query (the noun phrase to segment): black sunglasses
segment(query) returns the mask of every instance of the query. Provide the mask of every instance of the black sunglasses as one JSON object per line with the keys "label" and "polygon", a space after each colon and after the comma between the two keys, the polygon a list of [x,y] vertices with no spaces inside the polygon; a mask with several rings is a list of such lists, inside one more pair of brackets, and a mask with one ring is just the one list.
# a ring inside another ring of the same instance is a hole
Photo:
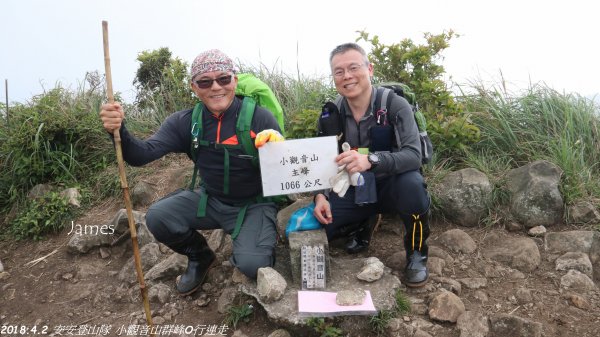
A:
{"label": "black sunglasses", "polygon": [[205,89],[212,87],[214,81],[215,83],[215,81],[221,86],[225,86],[231,83],[233,78],[233,75],[225,75],[219,77],[215,79],[202,79],[195,81],[196,85],[200,88]]}

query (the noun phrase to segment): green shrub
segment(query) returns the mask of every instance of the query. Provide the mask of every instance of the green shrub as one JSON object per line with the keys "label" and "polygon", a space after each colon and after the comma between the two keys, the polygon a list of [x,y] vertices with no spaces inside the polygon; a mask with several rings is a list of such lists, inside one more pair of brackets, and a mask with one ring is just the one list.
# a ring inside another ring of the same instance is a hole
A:
{"label": "green shrub", "polygon": [[253,312],[253,306],[249,304],[244,304],[237,306],[232,306],[227,309],[227,313],[225,318],[223,324],[230,326],[233,326],[233,329],[237,329],[237,325],[240,321],[247,322],[249,321],[249,317]]}
{"label": "green shrub", "polygon": [[102,88],[97,87],[87,90],[81,89],[77,92],[72,92],[59,86],[34,98],[28,104],[19,104],[11,108],[10,125],[0,126],[0,211],[7,209],[9,205],[27,193],[32,186],[43,183],[65,184],[73,185],[88,178],[114,161],[113,147],[107,133],[102,127],[98,115],[103,96]]}
{"label": "green shrub", "polygon": [[310,318],[306,321],[306,325],[312,328],[322,337],[339,337],[343,336],[343,330],[334,326],[333,327],[333,323],[329,323],[325,321],[325,318],[318,318],[314,317]]}
{"label": "green shrub", "polygon": [[387,82],[401,82],[409,86],[415,94],[417,101],[427,120],[427,129],[437,152],[449,155],[463,150],[479,139],[479,130],[472,122],[469,115],[460,104],[455,101],[443,78],[445,71],[444,67],[438,63],[442,60],[442,52],[449,47],[450,40],[457,35],[451,30],[438,35],[424,33],[426,44],[420,45],[416,44],[410,39],[405,39],[400,42],[388,45],[381,43],[377,35],[371,36],[364,30],[359,32],[358,41],[363,40],[371,44],[372,48],[368,55],[369,59],[374,65],[374,75],[376,83]]}
{"label": "green shrub", "polygon": [[45,234],[54,233],[64,228],[65,224],[70,220],[73,213],[68,203],[68,199],[56,192],[50,192],[42,197],[32,200],[27,206],[11,223],[9,230],[10,234],[17,239],[32,239],[37,240],[42,239]]}

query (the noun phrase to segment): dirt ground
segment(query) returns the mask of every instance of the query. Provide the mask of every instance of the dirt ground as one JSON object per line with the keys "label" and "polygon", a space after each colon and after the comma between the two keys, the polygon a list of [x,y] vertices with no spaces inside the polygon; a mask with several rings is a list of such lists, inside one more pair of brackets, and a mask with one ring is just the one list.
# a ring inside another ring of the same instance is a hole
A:
{"label": "dirt ground", "polygon": [[[128,336],[126,329],[132,325],[143,325],[142,307],[138,285],[126,286],[115,277],[132,253],[126,246],[109,248],[110,256],[102,258],[98,249],[82,255],[69,254],[66,249],[69,225],[62,232],[49,236],[43,241],[0,242],[0,258],[7,273],[0,280],[0,336],[33,336],[43,334],[86,336]],[[489,278],[485,291],[489,298],[485,303],[478,301],[474,290],[463,289],[461,296],[467,309],[487,313],[511,313],[543,324],[543,336],[600,336],[600,299],[597,291],[584,294],[589,306],[583,310],[569,303],[566,293],[559,289],[553,261],[543,254],[541,239],[538,243],[542,254],[542,262],[538,268],[520,281],[506,278]],[[217,303],[223,285],[212,279],[212,286],[191,296],[181,297],[174,293],[166,304],[151,303],[153,314],[161,317],[161,324],[183,327],[188,330],[195,328],[195,333],[172,333],[171,336],[206,336],[233,335],[235,329],[224,324],[225,315],[217,313]],[[155,163],[145,176],[139,178],[157,185],[157,198],[175,188],[173,184],[181,178],[184,159],[179,156]],[[401,249],[400,233],[397,224],[384,221],[375,235],[370,251],[362,256],[377,256],[385,263],[390,256]],[[480,245],[476,256],[452,256],[467,268],[451,268],[450,275],[443,275],[452,278],[473,277],[472,271],[485,262],[481,254],[483,239],[490,230],[503,230],[499,228],[462,228]],[[279,326],[269,321],[261,307],[251,298],[240,298],[253,305],[254,310],[248,321],[239,323],[236,329],[248,336],[267,336]],[[75,224],[107,224],[122,206],[121,199],[109,199],[87,211],[85,216],[75,220]],[[515,303],[513,295],[519,286],[531,289],[535,299],[531,304],[521,305]],[[456,226],[437,221],[432,227],[431,244],[435,246],[438,235]],[[453,324],[443,323],[434,336],[458,337],[460,333]],[[410,297],[427,301],[428,292],[406,290]],[[420,318],[429,320],[426,313],[412,312],[403,319],[410,321]],[[374,335],[366,329],[352,332],[352,336]],[[331,252],[333,256],[345,253],[334,245]],[[210,300],[207,306],[199,307],[198,301]],[[174,288],[174,279],[166,284]],[[37,330],[25,333],[24,328]],[[509,233],[520,237],[524,233]],[[142,329],[135,335],[145,335]],[[301,336],[310,336],[307,331]]]}

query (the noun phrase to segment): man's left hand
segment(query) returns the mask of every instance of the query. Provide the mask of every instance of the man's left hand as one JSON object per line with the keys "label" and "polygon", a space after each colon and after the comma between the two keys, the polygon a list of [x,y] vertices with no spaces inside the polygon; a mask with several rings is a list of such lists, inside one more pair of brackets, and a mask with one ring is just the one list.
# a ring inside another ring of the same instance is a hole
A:
{"label": "man's left hand", "polygon": [[255,144],[256,148],[259,148],[268,142],[276,142],[285,140],[283,136],[277,131],[272,129],[267,129],[262,131],[257,134],[255,140]]}

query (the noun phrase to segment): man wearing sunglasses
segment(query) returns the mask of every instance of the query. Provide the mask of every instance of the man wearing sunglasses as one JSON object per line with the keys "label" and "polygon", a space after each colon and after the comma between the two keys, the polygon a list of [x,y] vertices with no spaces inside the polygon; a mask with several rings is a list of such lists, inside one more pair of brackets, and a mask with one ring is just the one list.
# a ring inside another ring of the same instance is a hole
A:
{"label": "man wearing sunglasses", "polygon": [[[383,89],[372,86],[373,66],[369,61],[364,50],[357,43],[346,43],[335,48],[330,55],[330,62],[334,83],[339,94],[337,102],[343,126],[341,130],[342,141],[348,142],[352,150],[341,153],[335,160],[339,166],[345,165],[348,176],[361,173],[365,182],[364,186],[351,186],[342,193],[320,193],[315,196],[314,216],[325,226],[328,238],[332,239],[352,233],[346,248],[349,253],[357,253],[368,248],[375,224],[372,217],[379,213],[398,213],[403,221],[405,229],[404,244],[407,262],[404,272],[404,281],[410,288],[424,285],[428,280],[427,261],[428,248],[426,241],[429,234],[429,223],[428,212],[430,201],[423,178],[419,171],[421,164],[421,143],[411,107],[405,99],[392,93],[392,101],[385,111],[380,111]],[[319,121],[319,135],[330,136],[324,127],[332,115],[323,113]],[[363,202],[361,191],[368,190],[365,186],[375,187],[369,202]],[[397,117],[385,119],[392,113]]]}
{"label": "man wearing sunglasses", "polygon": [[[221,51],[214,49],[203,52],[196,57],[191,67],[191,88],[202,103],[199,121],[200,125],[192,123],[192,109],[176,112],[169,116],[154,135],[143,141],[130,134],[123,123],[124,113],[120,103],[103,105],[100,114],[105,129],[110,132],[120,129],[124,158],[130,165],[141,166],[170,153],[186,153],[191,159],[193,150],[197,159],[195,165],[202,180],[202,185],[199,189],[178,191],[158,201],[149,208],[146,214],[148,228],[158,240],[176,252],[188,256],[188,266],[177,282],[177,290],[182,294],[190,294],[201,286],[215,258],[205,239],[197,230],[221,228],[232,235],[233,245],[232,264],[248,277],[255,278],[258,268],[274,265],[274,249],[276,242],[276,204],[262,198],[261,172],[239,145],[236,133],[236,125],[243,104],[242,99],[234,95],[238,80],[232,60]],[[251,123],[250,136],[257,139],[257,147],[267,141],[282,140],[277,122],[271,112],[256,105]],[[193,130],[202,127],[202,135],[195,140]]]}

